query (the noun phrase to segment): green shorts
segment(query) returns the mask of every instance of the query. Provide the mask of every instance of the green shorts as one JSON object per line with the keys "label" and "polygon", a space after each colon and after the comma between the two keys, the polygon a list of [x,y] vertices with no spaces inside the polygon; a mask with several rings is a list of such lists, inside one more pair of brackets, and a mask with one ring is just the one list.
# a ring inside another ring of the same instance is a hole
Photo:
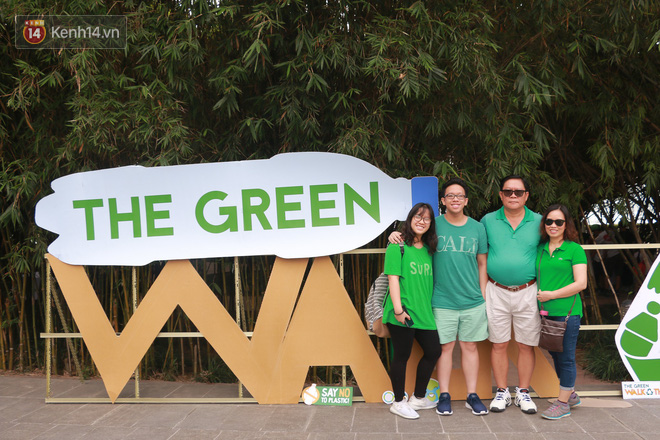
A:
{"label": "green shorts", "polygon": [[486,303],[480,305],[469,309],[461,310],[457,310],[438,308],[433,308],[433,312],[441,345],[455,341],[458,335],[459,341],[468,342],[475,342],[482,341],[488,338],[488,327],[486,311]]}

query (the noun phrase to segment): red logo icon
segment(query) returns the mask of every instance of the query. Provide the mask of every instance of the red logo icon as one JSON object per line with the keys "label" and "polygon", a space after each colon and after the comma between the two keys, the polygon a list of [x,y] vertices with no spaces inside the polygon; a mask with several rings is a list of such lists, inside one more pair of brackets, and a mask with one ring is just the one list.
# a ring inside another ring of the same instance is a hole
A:
{"label": "red logo icon", "polygon": [[31,44],[38,44],[42,42],[45,38],[46,34],[46,30],[44,20],[25,20],[25,26],[23,30],[23,36],[26,41]]}

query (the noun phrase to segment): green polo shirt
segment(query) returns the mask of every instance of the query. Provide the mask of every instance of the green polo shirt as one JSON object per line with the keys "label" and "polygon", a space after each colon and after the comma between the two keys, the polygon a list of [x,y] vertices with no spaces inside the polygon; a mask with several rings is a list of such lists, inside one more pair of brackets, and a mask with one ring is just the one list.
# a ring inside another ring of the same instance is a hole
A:
{"label": "green polo shirt", "polygon": [[[573,266],[580,264],[587,264],[586,254],[582,247],[577,243],[570,241],[564,241],[550,256],[549,249],[549,243],[542,243],[538,248],[536,264],[538,268],[538,275],[537,279],[539,286],[539,290],[546,291],[554,291],[566,286],[574,282]],[[579,293],[570,297],[555,299],[542,303],[544,310],[548,311],[548,316],[567,316],[575,298],[575,304],[570,315],[578,315],[582,316],[582,303]]]}
{"label": "green polo shirt", "polygon": [[540,239],[540,224],[542,216],[525,207],[525,215],[518,227],[514,230],[505,216],[503,207],[498,210],[485,215],[480,222],[485,226],[489,246],[487,264],[488,275],[498,283],[509,286],[518,286],[528,282],[536,277],[536,259],[537,249]]}
{"label": "green polo shirt", "polygon": [[[399,281],[401,301],[406,308],[413,321],[413,329],[436,330],[435,318],[432,312],[431,299],[433,292],[433,278],[432,257],[425,246],[420,249],[405,245],[403,256],[398,244],[389,244],[386,250],[385,256],[384,273],[388,275],[399,275]],[[383,315],[383,322],[395,325],[404,326],[395,319],[392,301],[388,290],[388,294],[385,299]]]}

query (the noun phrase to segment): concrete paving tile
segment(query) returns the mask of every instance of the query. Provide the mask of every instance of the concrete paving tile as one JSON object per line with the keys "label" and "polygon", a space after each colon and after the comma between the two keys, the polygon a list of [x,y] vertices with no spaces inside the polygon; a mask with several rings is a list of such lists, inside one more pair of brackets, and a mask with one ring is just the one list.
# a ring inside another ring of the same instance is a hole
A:
{"label": "concrete paving tile", "polygon": [[265,422],[262,428],[263,431],[277,431],[300,432],[305,431],[312,417],[315,412],[322,412],[326,407],[315,408],[304,404],[296,405],[277,405],[273,407],[273,412]]}
{"label": "concrete paving tile", "polygon": [[188,414],[194,411],[194,407],[190,405],[180,404],[143,404],[139,404],[139,412],[140,416],[133,426],[136,427],[149,427],[172,428],[176,426],[185,419]]}
{"label": "concrete paving tile", "polygon": [[135,428],[129,427],[116,427],[94,427],[87,433],[81,437],[81,440],[123,440],[129,436],[131,432],[135,431]]}
{"label": "concrete paving tile", "polygon": [[39,424],[21,423],[17,423],[2,432],[2,440],[20,440],[31,439],[52,429],[53,429],[53,425],[49,424]]}
{"label": "concrete paving tile", "polygon": [[[598,433],[589,433],[593,439],[598,440],[623,440],[621,439],[630,440],[639,440],[645,437],[632,432],[622,433],[618,432],[606,433],[600,432]],[[654,434],[649,434],[650,438],[657,440],[658,436],[658,432]]]}
{"label": "concrete paving tile", "polygon": [[491,417],[491,415],[477,417],[472,414],[471,411],[457,411],[458,408],[456,408],[453,415],[449,416],[438,416],[443,428],[442,432],[450,434],[457,434],[461,433],[476,434],[489,433],[490,431],[485,421],[486,418]]}
{"label": "concrete paving tile", "polygon": [[45,380],[34,380],[34,378],[27,378],[19,376],[3,376],[3,384],[0,388],[0,396],[17,397],[24,397],[34,392],[41,390],[43,395],[45,396]]}
{"label": "concrete paving tile", "polygon": [[353,422],[351,429],[352,432],[370,433],[396,433],[396,420],[397,416],[391,413],[387,405],[373,403],[375,404],[364,404],[355,406]]}
{"label": "concrete paving tile", "polygon": [[[148,397],[157,398],[170,397],[170,395],[178,390],[187,386],[188,384],[178,382],[160,381],[140,381],[140,397]],[[134,396],[134,383],[129,381],[133,394]],[[189,397],[187,396],[171,396],[174,397]],[[191,396],[195,398],[199,396]]]}
{"label": "concrete paving tile", "polygon": [[165,397],[172,398],[203,398],[208,391],[208,385],[200,383],[184,383],[186,384],[179,383],[177,387],[172,389]]}
{"label": "concrete paving tile", "polygon": [[259,431],[259,432],[235,431],[222,431],[214,440],[243,440],[260,439],[263,433]]}
{"label": "concrete paving tile", "polygon": [[[207,390],[203,397],[208,398],[239,398],[239,388],[238,384],[205,384]],[[247,390],[243,386],[243,397],[249,397],[251,396]]]}
{"label": "concrete paving tile", "polygon": [[[475,440],[475,434],[464,433],[450,433],[449,436],[449,440]],[[479,433],[478,436],[479,440],[497,440],[496,434],[490,433]]]}
{"label": "concrete paving tile", "polygon": [[440,434],[444,432],[442,424],[440,421],[440,416],[435,413],[435,410],[424,410],[418,412],[420,416],[420,419],[410,420],[395,416],[396,426],[396,432],[403,434],[406,433],[436,433]]}
{"label": "concrete paving tile", "polygon": [[660,432],[660,418],[655,416],[646,409],[648,408],[639,405],[635,405],[629,408],[605,408],[601,410],[606,413],[632,431],[638,433],[656,433]]}
{"label": "concrete paving tile", "polygon": [[64,398],[107,398],[108,396],[107,392],[101,380],[90,380],[83,383],[78,382],[76,386],[70,386],[63,390],[53,394],[53,397]]}
{"label": "concrete paving tile", "polygon": [[143,405],[114,405],[115,409],[98,419],[93,424],[93,426],[107,426],[130,427],[134,426],[142,416],[144,408],[140,409]]}
{"label": "concrete paving tile", "polygon": [[72,440],[76,440],[82,438],[86,434],[93,430],[93,428],[89,426],[73,425],[55,425],[54,428],[34,437],[34,440],[59,440],[63,439]]}
{"label": "concrete paving tile", "polygon": [[388,432],[380,433],[376,433],[358,432],[356,436],[356,440],[402,440],[402,434]]}
{"label": "concrete paving tile", "polygon": [[355,406],[351,407],[332,406],[324,407],[314,407],[311,408],[311,417],[306,430],[308,432],[325,432],[329,433],[350,432],[354,416]]}
{"label": "concrete paving tile", "polygon": [[604,433],[608,432],[619,433],[626,433],[631,431],[628,428],[602,409],[598,408],[579,407],[572,409],[570,418],[578,424],[585,432],[594,433]]}
{"label": "concrete paving tile", "polygon": [[194,410],[188,413],[187,416],[175,427],[181,429],[193,429],[216,430],[225,430],[225,421],[235,410],[234,405],[209,405],[195,405]]}
{"label": "concrete paving tile", "polygon": [[65,417],[78,410],[84,405],[80,404],[49,405],[44,404],[39,410],[15,419],[17,422],[36,423],[58,423],[59,419]]}
{"label": "concrete paving tile", "polygon": [[128,440],[166,440],[176,433],[176,431],[168,428],[141,427],[135,429],[128,434],[125,438]]}
{"label": "concrete paving tile", "polygon": [[[12,404],[5,407],[0,412],[0,421],[5,422],[10,422],[28,415],[34,414],[42,409],[46,405],[41,401],[36,401],[35,399],[15,398]],[[28,420],[24,420],[24,422],[29,422]]]}
{"label": "concrete paving tile", "polygon": [[266,421],[272,414],[276,405],[249,405],[231,405],[232,410],[227,415],[224,419],[221,429],[226,430],[257,431],[261,431]]}
{"label": "concrete paving tile", "polygon": [[[495,433],[495,437],[499,440],[519,440],[522,438],[525,440],[546,440],[546,438],[543,434],[530,432],[524,434],[524,436],[521,436],[521,434],[516,432],[508,432],[504,433]],[[552,438],[552,440],[557,440],[553,438]]]}
{"label": "concrete paving tile", "polygon": [[450,436],[449,434],[413,433],[402,433],[401,436],[402,440],[449,440]]}
{"label": "concrete paving tile", "polygon": [[491,412],[485,416],[481,416],[483,420],[491,432],[500,433],[528,433],[533,430],[530,420],[530,416],[522,413],[516,408],[509,408],[503,412],[497,413]]}
{"label": "concrete paving tile", "polygon": [[303,432],[296,432],[274,431],[263,431],[259,439],[266,440],[308,440],[309,433]]}
{"label": "concrete paving tile", "polygon": [[527,415],[533,428],[533,431],[539,432],[544,434],[571,433],[571,439],[574,434],[584,433],[584,431],[571,417],[567,417],[557,420],[551,420],[543,419],[538,413],[533,415]]}
{"label": "concrete paving tile", "polygon": [[[101,404],[85,404],[76,410],[59,418],[57,422],[60,424],[70,424],[93,425],[101,419],[105,417],[112,412],[118,409],[121,405]],[[62,404],[64,406],[68,405]]]}
{"label": "concrete paving tile", "polygon": [[356,440],[357,433],[343,432],[313,432],[309,434],[308,440]]}
{"label": "concrete paving tile", "polygon": [[187,429],[180,429],[169,439],[174,440],[212,440],[216,438],[221,432],[217,430]]}

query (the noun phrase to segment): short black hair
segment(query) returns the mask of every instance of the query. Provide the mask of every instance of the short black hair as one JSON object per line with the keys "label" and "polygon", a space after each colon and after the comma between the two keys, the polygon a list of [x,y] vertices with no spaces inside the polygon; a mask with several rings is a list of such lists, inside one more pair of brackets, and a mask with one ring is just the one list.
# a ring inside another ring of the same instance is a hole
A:
{"label": "short black hair", "polygon": [[509,180],[517,179],[522,181],[525,189],[525,191],[529,191],[530,186],[527,180],[521,176],[517,175],[509,175],[505,177],[504,177],[501,182],[500,189],[501,192],[504,188],[505,183]]}
{"label": "short black hair", "polygon": [[462,179],[455,177],[456,178],[452,178],[443,184],[441,188],[441,197],[442,199],[445,195],[446,190],[449,186],[454,185],[460,185],[464,190],[466,198],[468,198],[468,187],[465,181]]}

